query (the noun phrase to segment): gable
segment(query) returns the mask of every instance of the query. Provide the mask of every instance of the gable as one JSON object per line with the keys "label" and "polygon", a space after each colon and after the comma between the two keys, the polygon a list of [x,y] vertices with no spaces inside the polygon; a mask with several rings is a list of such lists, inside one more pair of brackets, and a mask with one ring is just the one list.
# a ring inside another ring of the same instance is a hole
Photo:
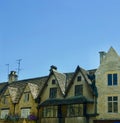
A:
{"label": "gable", "polygon": [[99,74],[99,72],[103,72],[116,70],[120,70],[120,57],[119,56],[113,48],[111,47],[107,53],[106,53],[105,57],[99,67],[96,72],[96,74]]}
{"label": "gable", "polygon": [[[88,72],[78,66],[76,70],[75,71],[73,78],[70,83],[67,89],[67,96],[72,96],[70,95],[75,96],[76,94],[77,89],[79,91],[81,91],[81,94],[85,96],[91,96],[92,95],[92,91],[90,91],[91,87],[90,86],[92,83],[90,79],[88,77]],[[80,90],[81,89],[83,90]]]}
{"label": "gable", "polygon": [[8,87],[3,94],[4,95],[9,95],[9,92]]}
{"label": "gable", "polygon": [[0,99],[1,101],[0,100],[1,105],[3,105],[7,107],[8,107],[10,102],[11,102],[11,99],[10,94],[8,88],[4,91],[4,94],[3,92]]}
{"label": "gable", "polygon": [[52,71],[54,72],[54,75],[58,83],[58,85],[60,89],[62,94],[65,95],[65,91],[66,81],[66,75],[58,72],[56,70]]}
{"label": "gable", "polygon": [[49,98],[63,98],[63,95],[60,88],[59,83],[54,73],[52,72],[54,71],[50,72],[50,74],[46,83],[46,85],[43,92],[41,97],[41,101],[43,101]]}
{"label": "gable", "polygon": [[[28,83],[28,86],[32,95],[33,99],[36,99],[38,97],[39,91],[40,89],[38,85],[32,83]],[[27,90],[28,90],[28,89],[27,88]]]}
{"label": "gable", "polygon": [[17,103],[17,98],[18,88],[12,87],[8,87],[9,92],[11,99],[13,103]]}

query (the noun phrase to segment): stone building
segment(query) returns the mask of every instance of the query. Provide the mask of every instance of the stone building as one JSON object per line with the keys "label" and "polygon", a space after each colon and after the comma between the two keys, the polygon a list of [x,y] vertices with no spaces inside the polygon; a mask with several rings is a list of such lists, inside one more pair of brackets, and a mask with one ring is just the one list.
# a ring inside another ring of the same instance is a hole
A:
{"label": "stone building", "polygon": [[98,119],[94,122],[98,123],[102,123],[107,122],[112,123],[116,123],[120,122],[120,103],[119,105],[120,99],[120,57],[112,47],[111,47],[107,53],[103,52],[100,52],[101,60],[101,61],[100,65],[95,74],[96,78],[96,84],[98,92],[97,109],[97,111],[99,115],[96,118]]}
{"label": "stone building", "polygon": [[[23,123],[26,119],[26,122],[49,123],[101,123],[108,122],[112,123],[119,122],[120,118],[119,117],[120,108],[119,103],[120,98],[119,91],[120,86],[119,82],[120,78],[119,79],[120,73],[120,58],[114,49],[111,47],[107,53],[103,52],[100,52],[100,65],[98,69],[86,70],[77,65],[77,67],[74,72],[66,73],[61,73],[58,71],[56,66],[51,66],[49,75],[36,78],[29,79],[23,80],[17,80],[17,76],[15,71],[11,71],[8,82],[0,83],[0,123],[4,123],[5,122],[10,123],[17,117],[18,123]],[[35,121],[31,121],[28,116],[34,116],[36,117]]]}

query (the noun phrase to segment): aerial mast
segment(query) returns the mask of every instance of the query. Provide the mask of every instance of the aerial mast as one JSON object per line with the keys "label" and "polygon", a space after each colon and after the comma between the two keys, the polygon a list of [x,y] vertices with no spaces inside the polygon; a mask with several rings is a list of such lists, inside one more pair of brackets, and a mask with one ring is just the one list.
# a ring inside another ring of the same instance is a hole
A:
{"label": "aerial mast", "polygon": [[7,77],[8,79],[9,71],[9,64],[6,64],[7,68]]}
{"label": "aerial mast", "polygon": [[17,62],[18,64],[17,73],[19,76],[19,72],[21,71],[20,64],[21,66],[21,60],[23,59],[18,59]]}

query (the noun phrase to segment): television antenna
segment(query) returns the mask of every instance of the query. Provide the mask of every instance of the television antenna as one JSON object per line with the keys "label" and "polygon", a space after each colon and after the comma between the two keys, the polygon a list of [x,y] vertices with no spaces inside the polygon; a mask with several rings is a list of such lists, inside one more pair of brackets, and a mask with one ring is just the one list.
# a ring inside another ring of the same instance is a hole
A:
{"label": "television antenna", "polygon": [[9,74],[9,64],[6,64],[7,68],[8,76]]}
{"label": "television antenna", "polygon": [[19,76],[19,73],[21,70],[20,66],[21,64],[22,59],[18,59],[17,62],[18,64],[17,73]]}

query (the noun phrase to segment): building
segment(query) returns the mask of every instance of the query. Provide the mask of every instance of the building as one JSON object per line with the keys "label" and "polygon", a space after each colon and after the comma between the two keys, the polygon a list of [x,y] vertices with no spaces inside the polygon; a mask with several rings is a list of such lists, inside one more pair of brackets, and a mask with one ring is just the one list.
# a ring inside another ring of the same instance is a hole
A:
{"label": "building", "polygon": [[[103,52],[100,52],[100,65],[98,69],[86,70],[78,66],[76,68],[74,72],[68,73],[61,73],[58,71],[56,66],[51,66],[49,75],[32,79],[20,80],[17,79],[16,71],[11,71],[8,82],[0,83],[0,119],[1,117],[0,123],[6,122],[5,121],[6,116],[17,116],[20,118],[17,123],[22,123],[25,118],[27,122],[32,122],[28,118],[31,114],[37,117],[37,123],[95,123],[100,123],[109,122],[111,123],[120,122],[119,114],[120,110],[119,99],[120,101],[119,86],[120,86],[119,82],[120,78],[119,79],[120,73],[120,58],[114,49],[111,47],[107,53]],[[6,120],[7,123],[12,121]]]}
{"label": "building", "polygon": [[120,57],[112,47],[111,47],[107,53],[103,52],[100,52],[101,59],[101,63],[95,74],[96,78],[96,84],[98,92],[97,108],[97,112],[100,114],[97,117],[96,123],[104,123],[102,122],[111,123],[116,123],[120,122]]}

